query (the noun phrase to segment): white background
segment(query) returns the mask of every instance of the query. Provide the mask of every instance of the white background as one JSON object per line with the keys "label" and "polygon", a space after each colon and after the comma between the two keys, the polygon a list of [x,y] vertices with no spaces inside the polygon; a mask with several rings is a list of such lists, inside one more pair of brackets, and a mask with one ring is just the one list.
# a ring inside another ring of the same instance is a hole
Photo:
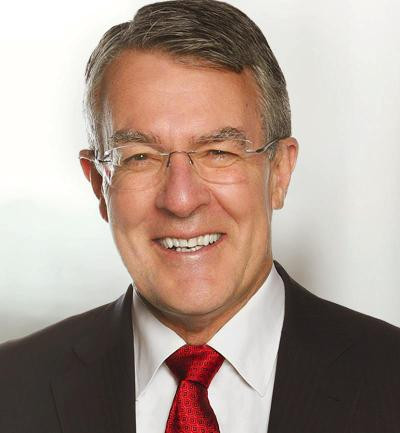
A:
{"label": "white background", "polygon": [[[263,30],[287,78],[293,113],[293,132],[300,142],[300,156],[285,208],[274,216],[274,254],[292,276],[316,294],[400,326],[400,249],[399,245],[400,185],[400,54],[400,3],[396,0],[270,0],[250,1],[231,1],[248,14]],[[123,0],[94,0],[59,2],[47,0],[21,0],[2,6],[0,28],[0,117],[1,121],[0,222],[0,341],[24,335],[63,318],[113,300],[126,290],[130,280],[118,257],[107,226],[98,216],[96,200],[79,169],[78,150],[87,146],[81,105],[84,67],[89,56],[102,34],[114,24],[129,20],[143,2]]]}

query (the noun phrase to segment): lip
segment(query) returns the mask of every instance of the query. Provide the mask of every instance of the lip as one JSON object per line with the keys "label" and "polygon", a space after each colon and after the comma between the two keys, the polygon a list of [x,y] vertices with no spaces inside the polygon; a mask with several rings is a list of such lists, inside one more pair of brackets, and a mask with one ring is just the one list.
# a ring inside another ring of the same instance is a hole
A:
{"label": "lip", "polygon": [[[154,242],[158,249],[166,255],[167,255],[169,259],[178,258],[191,257],[196,257],[201,256],[211,251],[215,247],[217,246],[225,239],[226,235],[225,233],[221,233],[221,237],[217,241],[202,248],[196,251],[190,252],[179,252],[173,249],[167,249],[162,246],[159,241],[159,240],[163,238],[154,239],[153,243]],[[197,235],[200,236],[202,235]],[[192,236],[195,237],[197,236]]]}

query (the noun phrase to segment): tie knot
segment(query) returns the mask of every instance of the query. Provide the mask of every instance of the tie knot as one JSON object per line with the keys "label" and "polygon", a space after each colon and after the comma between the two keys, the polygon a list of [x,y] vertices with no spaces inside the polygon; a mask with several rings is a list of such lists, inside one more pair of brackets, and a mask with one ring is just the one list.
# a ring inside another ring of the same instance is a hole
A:
{"label": "tie knot", "polygon": [[208,345],[202,345],[198,346],[194,345],[184,345],[167,358],[166,363],[174,375],[180,380],[188,380],[200,383],[207,388],[224,361],[224,357]]}

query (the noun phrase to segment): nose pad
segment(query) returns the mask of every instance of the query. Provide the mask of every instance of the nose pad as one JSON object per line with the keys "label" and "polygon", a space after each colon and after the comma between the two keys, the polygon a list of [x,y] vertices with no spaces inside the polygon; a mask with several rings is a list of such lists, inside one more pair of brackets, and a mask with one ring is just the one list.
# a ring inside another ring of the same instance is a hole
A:
{"label": "nose pad", "polygon": [[193,161],[191,157],[189,152],[185,151],[172,151],[174,152],[170,152],[168,156],[167,165],[165,166],[169,167],[172,155],[178,153],[185,153],[189,159],[190,164],[193,165]]}

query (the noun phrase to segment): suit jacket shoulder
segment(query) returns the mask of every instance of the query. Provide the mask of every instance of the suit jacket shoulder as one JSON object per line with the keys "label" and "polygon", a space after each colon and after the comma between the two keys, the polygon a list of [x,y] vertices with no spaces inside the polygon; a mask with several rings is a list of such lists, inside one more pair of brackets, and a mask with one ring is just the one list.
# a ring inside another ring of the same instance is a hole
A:
{"label": "suit jacket shoulder", "polygon": [[317,297],[292,280],[279,264],[275,263],[285,285],[285,316],[278,356],[277,370],[271,412],[269,433],[282,432],[327,432],[394,433],[400,431],[400,412],[399,408],[400,396],[400,328]]}
{"label": "suit jacket shoulder", "polygon": [[102,313],[110,305],[108,304],[80,314],[70,317],[36,332],[24,337],[8,341],[0,345],[0,374],[1,380],[14,380],[18,378],[14,377],[17,371],[19,380],[23,379],[21,374],[24,370],[28,372],[34,370],[37,376],[49,375],[58,364],[60,360],[64,362],[66,354],[70,351],[71,345],[75,343],[77,339],[84,335],[94,321],[92,320]]}
{"label": "suit jacket shoulder", "polygon": [[[124,431],[119,416],[126,406],[116,407],[121,398],[126,398],[126,404],[132,404],[133,396],[122,395],[124,389],[128,388],[131,393],[133,389],[133,364],[128,369],[127,364],[133,357],[130,311],[132,288],[130,287],[125,295],[116,301],[64,320],[26,337],[0,344],[0,431],[10,433],[81,432],[88,431],[105,432],[132,431],[133,426]],[[117,386],[121,380],[127,383],[119,388],[120,396],[115,400],[113,387]],[[110,421],[102,422],[114,416],[116,425],[110,426]],[[116,403],[104,404],[108,399],[113,399]]]}

